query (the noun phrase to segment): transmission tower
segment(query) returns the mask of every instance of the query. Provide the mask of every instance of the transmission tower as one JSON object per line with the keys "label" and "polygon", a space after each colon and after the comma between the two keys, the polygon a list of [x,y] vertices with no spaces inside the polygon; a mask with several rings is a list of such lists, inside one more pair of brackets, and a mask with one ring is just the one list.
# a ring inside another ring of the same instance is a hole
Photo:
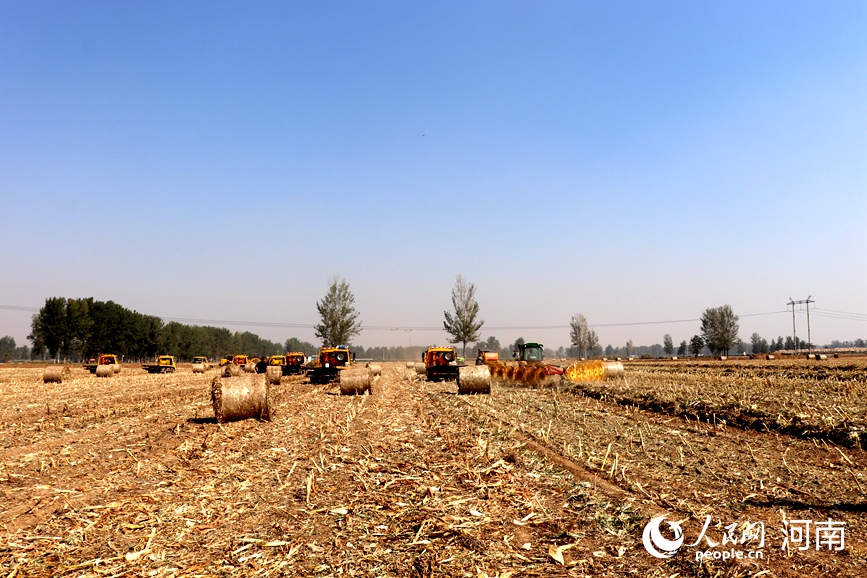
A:
{"label": "transmission tower", "polygon": [[805,304],[806,306],[807,326],[808,334],[808,351],[812,351],[812,346],[810,330],[810,322],[809,307],[810,303],[815,303],[815,301],[811,299],[811,294],[807,299],[795,301],[790,296],[790,300],[786,307],[792,306],[793,320],[793,338],[796,352],[799,348],[799,343],[796,334],[796,324],[795,319],[796,305],[800,305]]}

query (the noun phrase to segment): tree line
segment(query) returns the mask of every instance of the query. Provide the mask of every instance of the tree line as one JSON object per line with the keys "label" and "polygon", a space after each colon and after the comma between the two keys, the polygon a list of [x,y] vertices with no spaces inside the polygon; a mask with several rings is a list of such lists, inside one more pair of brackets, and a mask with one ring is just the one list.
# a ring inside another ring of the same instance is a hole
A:
{"label": "tree line", "polygon": [[90,298],[76,299],[51,296],[32,318],[31,332],[28,338],[32,342],[31,357],[36,358],[83,360],[101,353],[115,353],[127,359],[150,358],[163,354],[183,360],[202,355],[215,359],[228,354],[243,353],[258,357],[280,354],[287,350],[303,352],[308,355],[314,354],[317,348],[309,343],[291,337],[285,344],[275,343],[250,332],[232,332],[225,328],[191,325],[174,322],[164,323],[160,318],[130,310],[112,301],[103,302]]}

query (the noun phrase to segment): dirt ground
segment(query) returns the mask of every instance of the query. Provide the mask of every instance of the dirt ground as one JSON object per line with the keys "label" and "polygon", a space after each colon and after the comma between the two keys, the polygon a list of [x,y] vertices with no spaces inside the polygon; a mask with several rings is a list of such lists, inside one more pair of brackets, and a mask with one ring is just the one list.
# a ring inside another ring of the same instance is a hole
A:
{"label": "dirt ground", "polygon": [[[272,387],[272,422],[215,423],[208,389],[215,371],[196,376],[187,366],[170,375],[149,375],[129,365],[114,378],[97,379],[78,367],[64,384],[42,384],[40,367],[0,368],[0,573],[5,576],[489,576],[866,576],[867,569],[867,458],[857,435],[847,444],[827,433],[861,428],[867,364],[849,367],[842,374],[818,377],[794,364],[767,364],[739,367],[727,373],[697,364],[629,364],[622,380],[577,386],[558,383],[535,389],[496,382],[490,396],[457,396],[455,382],[427,383],[402,363],[386,363],[369,396],[339,396],[337,386],[313,386],[296,376]],[[650,519],[663,515],[682,524],[685,543],[670,559],[654,558],[644,547],[641,533]],[[845,545],[815,547],[815,523],[845,523]],[[722,535],[734,536],[764,523],[765,544],[722,544]],[[761,559],[696,560],[696,552],[760,551]],[[812,521],[809,546],[788,537],[797,520]],[[730,419],[751,411],[777,427]],[[791,430],[787,411],[810,426]],[[687,409],[699,390],[702,411],[690,413]],[[799,390],[807,406],[789,403]],[[700,546],[695,543],[706,521],[709,525]],[[666,403],[645,403],[651,392]]]}

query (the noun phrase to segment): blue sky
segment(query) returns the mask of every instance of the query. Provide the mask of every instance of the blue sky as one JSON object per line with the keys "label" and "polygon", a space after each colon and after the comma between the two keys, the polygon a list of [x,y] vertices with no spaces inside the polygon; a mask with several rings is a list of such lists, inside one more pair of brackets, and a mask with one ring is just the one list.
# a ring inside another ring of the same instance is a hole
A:
{"label": "blue sky", "polygon": [[[813,296],[819,308],[867,314],[864,232],[867,221],[867,4],[857,3],[762,2],[366,3],[0,2],[0,232],[0,305],[40,306],[48,296],[92,296],[160,316],[312,324],[329,275],[340,274],[349,281],[366,325],[439,327],[457,273],[475,283],[486,327],[563,326],[578,311],[596,325],[697,318],[705,308],[728,303],[740,314],[784,311],[787,299]],[[699,332],[696,322],[666,325],[598,327],[602,343],[659,343],[666,332],[679,341]],[[867,322],[818,316],[812,319],[814,342],[867,337]],[[444,342],[443,332],[366,331],[355,341],[363,345]],[[791,314],[743,317],[741,336],[790,334]],[[508,343],[520,335],[555,346],[568,344],[567,329],[482,331]],[[0,332],[23,342],[29,328],[29,312],[0,310]],[[270,339],[313,338],[312,329],[246,327]]]}

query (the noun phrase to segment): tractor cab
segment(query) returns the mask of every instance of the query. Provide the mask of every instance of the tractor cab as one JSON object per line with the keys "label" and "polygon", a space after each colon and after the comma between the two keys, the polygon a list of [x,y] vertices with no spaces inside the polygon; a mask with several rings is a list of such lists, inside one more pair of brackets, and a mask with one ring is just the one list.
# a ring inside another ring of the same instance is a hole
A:
{"label": "tractor cab", "polygon": [[537,343],[526,343],[522,344],[518,344],[515,349],[513,355],[516,360],[531,363],[541,363],[544,358],[544,345]]}

